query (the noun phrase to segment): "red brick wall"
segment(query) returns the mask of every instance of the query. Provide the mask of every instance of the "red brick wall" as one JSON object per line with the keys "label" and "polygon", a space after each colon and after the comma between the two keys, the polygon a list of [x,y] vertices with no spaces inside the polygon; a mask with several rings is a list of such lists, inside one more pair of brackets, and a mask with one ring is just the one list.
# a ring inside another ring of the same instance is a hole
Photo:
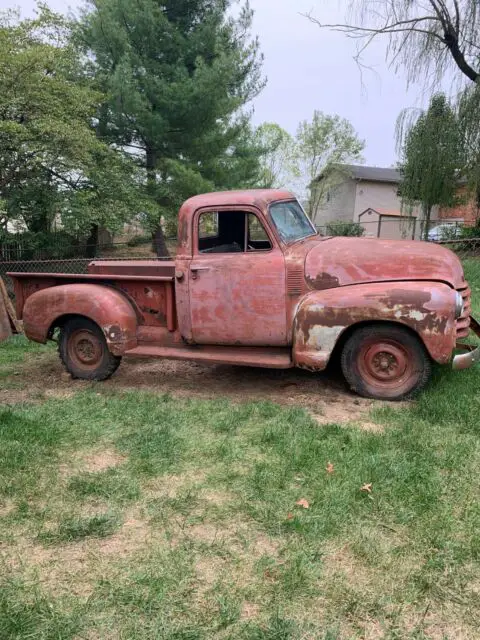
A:
{"label": "red brick wall", "polygon": [[[441,208],[439,212],[439,219],[463,219],[465,226],[473,226],[476,222],[480,215],[480,213],[473,199],[472,199],[467,202],[450,208]],[[464,188],[459,191],[459,197],[466,197],[466,191]]]}

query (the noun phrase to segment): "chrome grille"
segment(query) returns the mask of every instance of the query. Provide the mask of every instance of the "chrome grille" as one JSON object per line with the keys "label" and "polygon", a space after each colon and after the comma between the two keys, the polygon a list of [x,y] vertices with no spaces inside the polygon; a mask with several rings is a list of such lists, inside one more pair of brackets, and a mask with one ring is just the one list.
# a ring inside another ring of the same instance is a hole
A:
{"label": "chrome grille", "polygon": [[470,329],[471,300],[471,290],[467,283],[465,283],[465,286],[458,289],[458,292],[461,294],[464,301],[464,311],[462,315],[456,322],[456,333],[457,339],[462,338],[468,337]]}

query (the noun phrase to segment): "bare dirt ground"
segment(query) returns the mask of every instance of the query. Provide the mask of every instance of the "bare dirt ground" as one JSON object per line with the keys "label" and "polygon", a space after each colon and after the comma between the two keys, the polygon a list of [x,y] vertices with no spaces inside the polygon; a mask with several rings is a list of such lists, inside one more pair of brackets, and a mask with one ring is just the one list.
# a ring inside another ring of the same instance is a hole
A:
{"label": "bare dirt ground", "polygon": [[[206,365],[183,361],[151,360],[129,358],[124,360],[116,373],[110,380],[99,383],[107,389],[126,390],[136,389],[162,394],[169,393],[176,397],[198,397],[208,399],[223,397],[239,402],[267,400],[285,405],[295,405],[307,409],[320,424],[336,423],[343,424],[354,423],[366,430],[378,431],[382,428],[368,419],[369,410],[382,404],[357,397],[348,390],[342,376],[334,370],[319,375],[296,369],[286,370],[276,370],[218,365]],[[53,350],[51,353],[33,356],[26,362],[17,366],[0,393],[0,404],[38,401],[46,397],[68,397],[90,384],[73,379],[65,372],[56,354]]]}

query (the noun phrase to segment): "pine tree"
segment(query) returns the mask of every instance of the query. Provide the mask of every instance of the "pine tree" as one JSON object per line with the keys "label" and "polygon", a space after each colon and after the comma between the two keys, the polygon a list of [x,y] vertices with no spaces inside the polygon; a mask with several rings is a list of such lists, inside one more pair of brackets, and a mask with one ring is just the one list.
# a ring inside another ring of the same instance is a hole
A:
{"label": "pine tree", "polygon": [[248,137],[248,118],[241,114],[241,108],[263,88],[258,41],[250,39],[252,12],[246,4],[237,18],[227,17],[229,0],[89,0],[90,9],[84,14],[79,26],[78,35],[90,62],[90,72],[109,98],[100,110],[98,129],[102,139],[129,150],[145,171],[146,190],[155,207],[149,218],[158,256],[168,254],[160,219],[172,219],[180,201],[191,195],[216,188],[225,176],[225,168],[246,168],[241,162],[242,145]]}

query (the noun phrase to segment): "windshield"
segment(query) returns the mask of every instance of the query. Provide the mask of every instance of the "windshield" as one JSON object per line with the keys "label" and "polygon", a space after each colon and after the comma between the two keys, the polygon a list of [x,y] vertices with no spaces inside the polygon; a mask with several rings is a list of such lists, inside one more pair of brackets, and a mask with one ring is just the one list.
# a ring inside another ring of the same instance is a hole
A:
{"label": "windshield", "polygon": [[286,243],[294,242],[317,233],[315,228],[308,218],[301,206],[297,201],[274,203],[270,207],[270,215],[282,241]]}

